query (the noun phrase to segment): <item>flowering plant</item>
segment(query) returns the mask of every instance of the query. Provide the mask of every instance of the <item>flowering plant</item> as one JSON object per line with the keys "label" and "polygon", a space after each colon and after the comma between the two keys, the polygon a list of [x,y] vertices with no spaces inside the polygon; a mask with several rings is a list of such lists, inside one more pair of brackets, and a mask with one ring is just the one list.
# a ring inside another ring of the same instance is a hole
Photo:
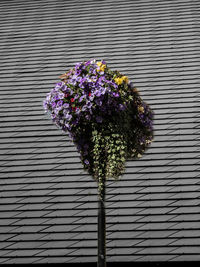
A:
{"label": "flowering plant", "polygon": [[105,61],[98,61],[93,60],[84,62],[78,63],[74,67],[64,74],[60,76],[61,80],[50,93],[48,93],[44,102],[44,110],[50,112],[53,122],[65,132],[68,132],[77,148],[80,153],[80,157],[85,170],[86,170],[97,180],[101,177],[108,178],[112,177],[117,178],[123,173],[126,159],[141,157],[144,152],[153,139],[153,113],[149,106],[142,100],[137,90],[129,80],[127,76],[122,75],[119,71],[112,71],[107,65]]}

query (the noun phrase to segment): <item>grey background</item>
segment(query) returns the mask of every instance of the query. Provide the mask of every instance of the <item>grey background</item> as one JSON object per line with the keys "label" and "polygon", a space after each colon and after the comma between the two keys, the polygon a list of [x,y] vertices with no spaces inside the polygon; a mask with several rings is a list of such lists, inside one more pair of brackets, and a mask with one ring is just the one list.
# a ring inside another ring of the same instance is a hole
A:
{"label": "grey background", "polygon": [[1,162],[0,173],[0,263],[29,263],[96,262],[97,244],[97,184],[83,171],[77,151],[68,136],[55,127],[43,111],[42,102],[47,94],[59,80],[58,76],[64,73],[77,62],[94,58],[106,60],[110,68],[119,70],[130,78],[138,88],[144,100],[148,102],[155,113],[155,140],[142,159],[135,161],[128,161],[126,171],[122,178],[117,182],[110,180],[107,184],[107,258],[108,262],[119,261],[188,261],[200,260],[200,195],[199,106],[199,81],[200,71],[199,40],[200,4],[199,0],[169,1],[138,0],[78,1],[46,0],[36,1],[14,0],[0,2],[0,50],[1,56],[0,77],[0,158]]}

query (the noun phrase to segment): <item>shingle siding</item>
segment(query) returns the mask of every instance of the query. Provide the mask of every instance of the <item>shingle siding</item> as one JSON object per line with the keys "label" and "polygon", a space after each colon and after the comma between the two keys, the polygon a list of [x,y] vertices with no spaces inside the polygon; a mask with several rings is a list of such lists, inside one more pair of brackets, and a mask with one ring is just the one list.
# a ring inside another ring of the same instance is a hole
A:
{"label": "shingle siding", "polygon": [[0,171],[0,263],[43,263],[96,262],[97,246],[97,191],[96,182],[83,171],[77,151],[67,135],[58,130],[43,112],[42,102],[45,96],[59,79],[58,77],[77,62],[93,58],[105,59],[112,69],[117,69],[129,76],[139,90],[143,99],[149,103],[155,113],[155,140],[142,159],[135,161],[127,161],[126,172],[118,182],[110,180],[107,184],[106,210],[107,216],[107,262],[156,261],[193,261],[200,260],[200,189],[199,110],[199,84],[200,70],[199,41],[200,37],[199,22],[200,2],[196,0],[153,1],[149,0],[100,1],[20,0],[12,1],[1,1],[0,29],[1,33],[0,48],[1,59],[0,106],[0,158],[1,162]]}

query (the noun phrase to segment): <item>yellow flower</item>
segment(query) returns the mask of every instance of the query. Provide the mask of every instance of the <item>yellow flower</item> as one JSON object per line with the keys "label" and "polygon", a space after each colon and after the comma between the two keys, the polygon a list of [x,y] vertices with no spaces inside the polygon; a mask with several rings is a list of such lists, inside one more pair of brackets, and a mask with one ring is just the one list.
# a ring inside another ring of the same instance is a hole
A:
{"label": "yellow flower", "polygon": [[101,67],[102,63],[103,62],[97,62],[96,64],[100,67]]}
{"label": "yellow flower", "polygon": [[123,83],[123,79],[118,77],[119,78],[116,78],[114,79],[116,84],[121,85]]}
{"label": "yellow flower", "polygon": [[104,72],[104,69],[105,71],[106,66],[104,63],[100,68],[100,71]]}
{"label": "yellow flower", "polygon": [[129,81],[127,76],[124,76],[120,77],[122,78],[118,77],[114,79],[116,83],[116,84],[121,85],[123,82],[128,83],[128,81]]}
{"label": "yellow flower", "polygon": [[139,112],[144,113],[144,108],[145,107],[141,106],[138,108]]}
{"label": "yellow flower", "polygon": [[104,72],[104,71],[106,67],[106,65],[101,62],[97,62],[96,64],[98,65],[99,69],[96,70],[99,71]]}
{"label": "yellow flower", "polygon": [[129,80],[127,76],[123,76],[122,78],[125,83],[128,83],[129,81]]}

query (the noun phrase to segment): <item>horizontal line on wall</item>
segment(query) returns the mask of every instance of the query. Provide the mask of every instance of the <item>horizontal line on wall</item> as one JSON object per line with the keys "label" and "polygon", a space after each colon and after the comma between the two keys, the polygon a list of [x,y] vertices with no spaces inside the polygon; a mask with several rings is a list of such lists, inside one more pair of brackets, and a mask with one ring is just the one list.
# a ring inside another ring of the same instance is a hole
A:
{"label": "horizontal line on wall", "polygon": [[[153,11],[147,6],[138,5],[138,9],[133,5],[129,2],[127,8],[125,4],[117,5],[118,9],[118,12],[110,12],[111,5],[104,6],[100,6],[103,8],[103,18],[104,18],[103,23],[106,21],[106,16],[113,15],[112,22],[121,18],[125,18],[129,15],[132,7],[134,15],[138,22],[137,15],[138,13],[140,19],[143,21],[147,18],[147,19],[151,18],[151,19],[162,18],[163,21],[165,18],[169,19],[170,15],[176,15],[176,20],[180,17],[186,19],[188,16],[193,18],[199,14],[195,13],[198,9],[197,2],[193,5],[194,2],[188,5],[181,3],[183,4],[174,5],[170,6],[169,4],[162,7],[155,6]],[[74,6],[72,10],[65,12],[64,7],[70,8],[68,3],[65,7],[62,3],[62,12],[59,12],[59,19],[60,21],[63,17],[66,22],[70,20],[75,13],[76,17],[76,21],[80,21],[81,24],[81,19],[90,18],[90,13],[91,11],[95,12],[95,16],[100,20],[102,17],[101,15],[99,19],[97,14],[102,15],[102,11],[97,9],[96,10],[96,5],[92,6],[95,8],[92,10],[91,2],[90,5],[90,9],[82,7],[78,14]],[[46,18],[50,18],[55,15],[56,9],[54,5],[52,11],[49,7],[46,10],[46,15],[43,11],[42,17],[43,21],[38,16],[38,24],[41,20],[42,23]],[[3,13],[1,17],[4,23],[5,18],[9,18],[9,22],[6,21],[8,26],[10,21],[12,24],[12,19],[16,20],[17,14],[13,13],[17,11],[16,7],[14,12],[10,9],[9,11],[9,15],[3,16]],[[29,22],[33,18],[35,18],[35,14],[30,13],[28,17]],[[194,6],[195,10],[192,15],[189,12],[188,8],[193,8]],[[69,19],[66,19],[66,14],[70,15]],[[141,6],[142,8],[143,17],[141,17]],[[31,8],[30,12],[33,12],[33,8]],[[110,21],[110,17],[108,17],[108,21]],[[24,12],[26,10],[23,6]],[[178,9],[174,9],[176,6]],[[27,18],[26,20],[27,24],[28,24]],[[86,12],[89,11],[89,13]]]}

